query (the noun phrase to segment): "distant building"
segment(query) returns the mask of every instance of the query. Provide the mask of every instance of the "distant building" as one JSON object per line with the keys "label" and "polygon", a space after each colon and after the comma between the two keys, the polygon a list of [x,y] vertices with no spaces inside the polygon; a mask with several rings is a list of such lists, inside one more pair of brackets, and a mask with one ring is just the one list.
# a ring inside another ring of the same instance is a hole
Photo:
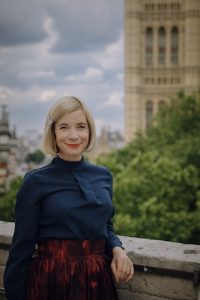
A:
{"label": "distant building", "polygon": [[20,137],[20,139],[24,146],[27,148],[29,154],[41,148],[41,141],[42,137],[41,134],[39,134],[37,130],[33,129],[28,129],[22,137]]}
{"label": "distant building", "polygon": [[138,129],[144,130],[151,124],[152,118],[162,105],[168,101],[169,96],[175,95],[179,89],[184,89],[188,94],[199,88],[200,84],[200,0],[125,0],[125,136],[126,142],[130,141],[134,136]]}
{"label": "distant building", "polygon": [[6,181],[14,176],[19,175],[23,176],[31,167],[30,164],[26,164],[26,158],[29,153],[31,153],[40,148],[41,135],[39,135],[37,131],[33,130],[28,130],[23,137],[17,137],[15,128],[12,130],[10,129],[9,116],[6,105],[1,105],[0,129],[0,184],[4,184]]}
{"label": "distant building", "polygon": [[[30,153],[32,153],[41,148],[41,144],[40,146],[41,140],[41,135],[34,129],[28,129],[23,135],[18,138],[18,140],[20,152],[19,157],[20,155],[20,160],[22,163],[26,161],[27,155]],[[20,167],[21,169],[21,164]],[[23,170],[22,173],[24,172]],[[24,170],[24,167],[23,168]],[[20,173],[20,170],[19,171]]]}
{"label": "distant building", "polygon": [[8,114],[6,105],[2,105],[1,108],[2,108],[2,112],[0,122],[0,183],[4,182],[7,177],[15,173],[17,167],[18,157],[18,143],[17,141],[15,129],[11,130],[10,128]]}
{"label": "distant building", "polygon": [[87,156],[91,161],[95,161],[98,157],[103,157],[115,150],[118,149],[122,148],[124,145],[124,140],[120,132],[118,131],[111,131],[109,130],[105,127],[103,127],[100,134],[97,138],[95,149],[91,152],[87,154]]}

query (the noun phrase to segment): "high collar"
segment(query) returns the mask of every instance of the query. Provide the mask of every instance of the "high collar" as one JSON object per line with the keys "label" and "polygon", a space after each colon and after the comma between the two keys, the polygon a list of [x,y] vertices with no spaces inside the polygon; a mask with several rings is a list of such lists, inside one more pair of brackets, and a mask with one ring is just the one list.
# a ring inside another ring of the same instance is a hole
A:
{"label": "high collar", "polygon": [[77,161],[71,161],[65,160],[61,158],[57,155],[54,159],[53,157],[52,163],[59,166],[64,167],[76,168],[80,168],[84,166],[84,157],[82,156],[81,160]]}

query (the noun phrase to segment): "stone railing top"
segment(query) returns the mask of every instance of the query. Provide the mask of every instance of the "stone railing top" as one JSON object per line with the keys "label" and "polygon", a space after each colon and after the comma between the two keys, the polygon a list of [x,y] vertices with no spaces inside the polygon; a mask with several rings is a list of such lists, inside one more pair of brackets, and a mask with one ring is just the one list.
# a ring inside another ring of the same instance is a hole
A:
{"label": "stone railing top", "polygon": [[181,271],[192,272],[196,269],[200,269],[200,245],[178,243],[159,240],[154,240],[138,238],[128,237],[120,237],[121,241],[134,262],[137,264],[145,266],[149,266],[150,265],[154,267],[163,268]]}
{"label": "stone railing top", "polygon": [[8,222],[6,222],[0,221],[0,243],[7,244],[9,245],[11,242],[14,230],[14,223]]}
{"label": "stone railing top", "polygon": [[[135,264],[144,266],[148,266],[168,269],[181,271],[192,272],[196,269],[200,269],[200,245],[186,244],[170,242],[166,241],[145,239],[139,238],[119,236],[127,252]],[[0,244],[5,244],[10,245],[14,229],[14,223],[4,222],[0,221]]]}

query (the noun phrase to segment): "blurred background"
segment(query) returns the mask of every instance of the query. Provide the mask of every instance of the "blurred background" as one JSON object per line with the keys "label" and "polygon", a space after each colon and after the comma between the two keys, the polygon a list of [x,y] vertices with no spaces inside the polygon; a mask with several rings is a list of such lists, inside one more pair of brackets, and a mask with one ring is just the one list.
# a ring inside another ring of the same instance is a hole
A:
{"label": "blurred background", "polygon": [[118,234],[199,244],[200,240],[200,84],[200,0],[100,0],[78,0],[74,1],[64,0],[20,0],[15,3],[1,0],[0,21],[0,163],[0,220],[14,221],[15,194],[21,183],[23,175],[29,170],[46,164],[49,160],[40,150],[40,141],[46,115],[54,101],[65,95],[73,95],[85,100],[95,117],[98,138],[96,149],[85,158],[91,161],[105,165],[112,171],[114,182],[113,200],[116,209],[115,226]]}

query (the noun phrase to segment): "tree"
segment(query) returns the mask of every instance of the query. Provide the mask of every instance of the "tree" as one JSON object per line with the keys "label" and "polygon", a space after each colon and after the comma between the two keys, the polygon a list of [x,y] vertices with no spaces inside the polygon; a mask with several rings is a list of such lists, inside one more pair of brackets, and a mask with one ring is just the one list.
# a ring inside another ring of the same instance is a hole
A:
{"label": "tree", "polygon": [[14,220],[14,213],[16,198],[16,194],[18,190],[22,183],[22,177],[18,176],[11,180],[9,188],[4,195],[1,196],[0,201],[0,220],[4,221],[13,222]]}
{"label": "tree", "polygon": [[103,160],[99,160],[99,163],[107,166],[112,170],[114,181],[114,188],[113,199],[116,211],[115,222],[117,233],[125,235],[174,241],[189,243],[200,243],[200,133],[200,90],[192,95],[186,95],[182,92],[172,99],[169,104],[162,108],[159,112],[154,121],[154,125],[147,130],[145,134],[139,133],[135,139],[124,148],[113,153]]}
{"label": "tree", "polygon": [[39,149],[38,149],[33,152],[28,154],[26,158],[26,162],[29,162],[40,163],[44,160],[45,156],[43,152]]}

